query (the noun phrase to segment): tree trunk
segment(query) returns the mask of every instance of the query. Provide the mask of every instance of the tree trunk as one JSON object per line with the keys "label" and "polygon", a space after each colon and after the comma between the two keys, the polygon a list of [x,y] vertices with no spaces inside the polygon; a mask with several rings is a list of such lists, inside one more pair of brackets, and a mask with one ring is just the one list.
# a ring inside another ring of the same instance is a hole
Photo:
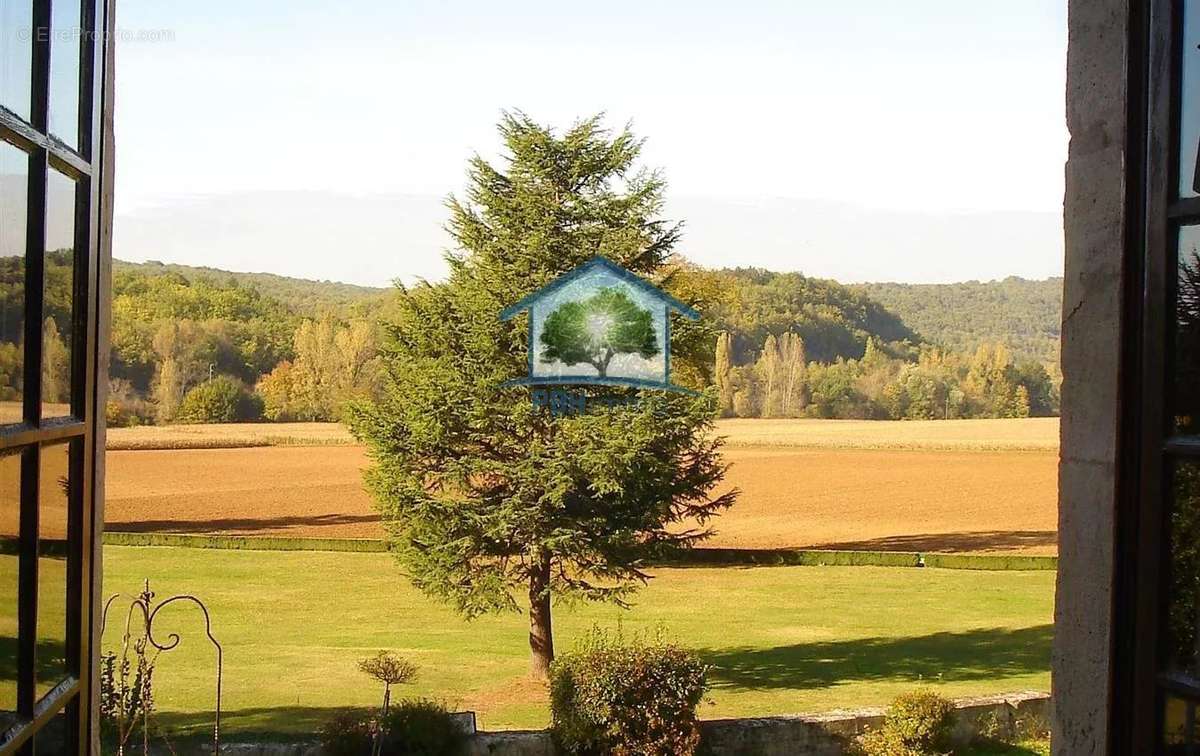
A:
{"label": "tree trunk", "polygon": [[550,665],[554,658],[554,652],[552,630],[550,582],[551,565],[549,556],[543,553],[535,554],[533,568],[530,578],[529,642],[531,651],[531,676],[537,679],[543,680],[548,678]]}
{"label": "tree trunk", "polygon": [[606,377],[608,367],[614,355],[614,351],[610,348],[606,350],[606,354],[600,359],[592,363],[601,378]]}

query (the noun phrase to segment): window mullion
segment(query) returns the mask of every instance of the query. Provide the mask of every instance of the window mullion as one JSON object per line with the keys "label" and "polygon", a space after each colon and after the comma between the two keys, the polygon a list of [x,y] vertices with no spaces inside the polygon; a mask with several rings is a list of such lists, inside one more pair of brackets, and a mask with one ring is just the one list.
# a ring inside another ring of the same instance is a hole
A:
{"label": "window mullion", "polygon": [[18,667],[17,710],[19,719],[30,720],[34,714],[36,679],[36,652],[38,600],[38,528],[38,503],[40,464],[40,449],[37,444],[23,450],[21,464],[19,557],[18,622]]}

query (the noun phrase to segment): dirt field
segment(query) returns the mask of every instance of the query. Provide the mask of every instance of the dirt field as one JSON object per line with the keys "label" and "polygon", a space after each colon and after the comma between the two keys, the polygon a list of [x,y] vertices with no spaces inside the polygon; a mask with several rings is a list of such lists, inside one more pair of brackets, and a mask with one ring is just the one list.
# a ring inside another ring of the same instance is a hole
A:
{"label": "dirt field", "polygon": [[[1050,451],[999,452],[868,449],[820,449],[734,446],[725,451],[732,468],[728,480],[743,491],[739,503],[716,523],[719,533],[709,544],[742,547],[802,547],[1055,554],[1057,453]],[[361,447],[327,446],[108,452],[107,519],[111,530],[331,537],[379,537],[381,527],[363,488],[359,469],[368,462]]]}

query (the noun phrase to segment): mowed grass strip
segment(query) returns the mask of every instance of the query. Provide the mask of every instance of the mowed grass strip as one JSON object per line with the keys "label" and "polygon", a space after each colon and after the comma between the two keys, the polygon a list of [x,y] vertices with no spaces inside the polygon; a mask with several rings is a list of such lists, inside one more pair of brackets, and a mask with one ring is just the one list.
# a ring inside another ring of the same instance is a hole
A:
{"label": "mowed grass strip", "polygon": [[[591,626],[622,627],[628,633],[660,628],[713,663],[713,691],[700,712],[707,718],[812,712],[881,704],[917,685],[931,685],[950,697],[1048,688],[1054,575],[1047,572],[981,572],[864,567],[660,569],[631,610],[595,605],[556,608],[556,641],[566,649]],[[430,696],[478,713],[486,729],[542,727],[549,721],[544,688],[527,680],[526,618],[516,614],[466,621],[414,589],[386,554],[227,551],[133,547],[106,547],[104,592],[136,593],[147,576],[160,599],[175,593],[195,593],[211,607],[214,632],[225,648],[225,730],[228,738],[304,737],[337,707],[377,705],[380,690],[354,668],[358,659],[384,648],[409,656],[422,668],[416,682],[398,694]],[[185,607],[173,607],[160,615],[158,633],[179,632],[185,639],[179,650],[163,654],[156,677],[158,705],[164,722],[203,729],[212,694],[213,655],[204,640],[201,617]],[[115,644],[119,631],[110,627],[104,643]]]}

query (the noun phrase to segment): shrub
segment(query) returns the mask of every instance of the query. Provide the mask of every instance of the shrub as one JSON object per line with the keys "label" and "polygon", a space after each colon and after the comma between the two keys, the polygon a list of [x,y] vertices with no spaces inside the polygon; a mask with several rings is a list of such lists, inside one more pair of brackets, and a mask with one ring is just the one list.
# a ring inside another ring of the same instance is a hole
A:
{"label": "shrub", "polygon": [[336,713],[321,729],[320,736],[322,751],[327,756],[367,756],[372,750],[373,724],[374,720],[368,715],[358,711],[348,710]]}
{"label": "shrub", "polygon": [[252,394],[237,380],[228,376],[219,375],[196,386],[187,392],[176,415],[176,420],[185,423],[225,423],[260,419],[262,412],[262,403],[260,398]]}
{"label": "shrub", "polygon": [[434,701],[415,699],[399,701],[390,711],[379,728],[378,714],[351,710],[339,712],[321,730],[322,752],[328,756],[367,756],[372,753],[373,738],[377,730],[381,733],[380,756],[454,756],[464,751],[467,737],[444,706]]}
{"label": "shrub", "polygon": [[594,631],[572,652],[562,656],[552,665],[550,687],[553,732],[557,743],[566,753],[592,756],[688,756],[696,752],[700,739],[696,709],[707,687],[707,668],[693,653],[658,638],[650,641],[638,638],[626,642],[621,636]]}
{"label": "shrub", "polygon": [[443,705],[437,702],[423,699],[405,699],[392,707],[385,721],[381,756],[452,756],[464,750],[468,738]]}
{"label": "shrub", "polygon": [[950,752],[950,738],[953,726],[954,706],[950,701],[932,691],[921,690],[899,696],[888,709],[882,728],[868,733],[857,740],[858,750],[864,756],[936,756]]}
{"label": "shrub", "polygon": [[145,424],[152,422],[155,414],[153,405],[141,397],[129,381],[121,379],[111,379],[109,383],[109,393],[105,408],[106,421],[107,427],[127,427]]}

